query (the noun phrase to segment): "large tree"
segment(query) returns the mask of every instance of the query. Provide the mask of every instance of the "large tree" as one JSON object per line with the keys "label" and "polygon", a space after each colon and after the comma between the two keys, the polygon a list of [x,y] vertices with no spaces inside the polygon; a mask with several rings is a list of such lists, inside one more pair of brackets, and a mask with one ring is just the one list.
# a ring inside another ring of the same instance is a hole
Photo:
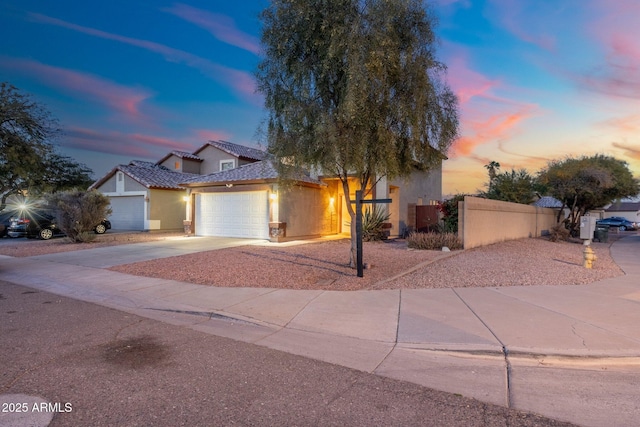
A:
{"label": "large tree", "polygon": [[266,129],[269,150],[276,158],[276,164],[284,175],[291,165],[320,170],[323,175],[338,177],[342,184],[351,221],[352,248],[351,266],[355,259],[355,214],[350,198],[350,177],[357,178],[356,190],[369,188],[380,177],[408,176],[416,167],[426,170],[440,163],[458,134],[457,99],[444,80],[445,65],[436,59],[435,18],[420,0],[274,0],[261,15],[263,23],[262,41],[265,56],[257,71],[258,88],[263,93],[269,114]]}
{"label": "large tree", "polygon": [[85,188],[92,182],[92,171],[85,166],[76,162],[71,158],[59,155],[51,141],[57,133],[56,122],[47,110],[10,84],[4,82],[0,84],[0,212],[5,208],[7,199],[10,195],[27,193],[35,196],[48,192],[53,192],[74,187]]}
{"label": "large tree", "polygon": [[564,207],[570,208],[570,215],[567,222],[567,227],[574,235],[578,229],[579,218],[590,210],[602,207],[618,199],[633,196],[637,196],[640,191],[638,180],[634,178],[626,162],[606,155],[595,155],[590,157],[570,158],[550,162],[546,169],[540,170],[538,178],[540,183],[546,187],[547,193],[561,201]]}

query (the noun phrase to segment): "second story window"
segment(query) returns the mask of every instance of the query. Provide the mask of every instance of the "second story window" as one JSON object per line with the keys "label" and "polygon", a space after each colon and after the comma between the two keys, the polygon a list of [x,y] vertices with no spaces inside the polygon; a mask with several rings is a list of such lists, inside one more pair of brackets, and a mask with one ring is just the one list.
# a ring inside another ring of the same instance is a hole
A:
{"label": "second story window", "polygon": [[221,160],[220,163],[220,170],[222,171],[229,170],[235,168],[235,160],[231,159],[232,160]]}

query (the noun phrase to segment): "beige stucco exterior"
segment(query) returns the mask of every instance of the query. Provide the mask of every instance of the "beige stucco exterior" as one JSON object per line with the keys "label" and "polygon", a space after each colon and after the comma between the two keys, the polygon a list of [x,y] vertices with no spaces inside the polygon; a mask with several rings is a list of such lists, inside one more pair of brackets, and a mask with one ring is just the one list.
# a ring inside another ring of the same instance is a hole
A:
{"label": "beige stucco exterior", "polygon": [[155,229],[165,231],[183,230],[183,223],[185,212],[186,201],[184,199],[187,191],[151,189],[150,192],[148,213],[149,217],[149,229]]}
{"label": "beige stucco exterior", "polygon": [[195,152],[198,156],[204,159],[200,167],[200,174],[206,175],[221,171],[220,166],[221,161],[228,161],[233,160],[235,168],[254,162],[240,159],[230,154],[211,145],[206,145],[201,151]]}
{"label": "beige stucco exterior", "polygon": [[170,170],[178,172],[200,174],[200,166],[201,162],[199,161],[180,157],[174,154],[170,154],[168,158],[161,162],[160,165],[165,167]]}
{"label": "beige stucco exterior", "polygon": [[460,203],[458,233],[464,244],[465,249],[481,246],[504,241],[530,237],[540,237],[544,231],[549,231],[556,223],[557,212],[553,209],[479,198],[468,196]]}
{"label": "beige stucco exterior", "polygon": [[286,239],[314,237],[339,233],[340,213],[338,205],[338,198],[337,183],[333,182],[326,186],[321,188],[301,186],[295,186],[286,190],[278,192],[278,213],[277,222],[286,222]]}

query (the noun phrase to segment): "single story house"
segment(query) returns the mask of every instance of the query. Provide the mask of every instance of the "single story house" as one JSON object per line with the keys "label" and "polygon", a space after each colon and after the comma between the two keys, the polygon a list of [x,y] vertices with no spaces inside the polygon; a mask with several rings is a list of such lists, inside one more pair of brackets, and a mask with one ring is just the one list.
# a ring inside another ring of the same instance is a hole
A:
{"label": "single story house", "polygon": [[630,202],[618,201],[613,203],[604,209],[603,218],[616,217],[622,217],[627,219],[632,222],[640,222],[640,202]]}

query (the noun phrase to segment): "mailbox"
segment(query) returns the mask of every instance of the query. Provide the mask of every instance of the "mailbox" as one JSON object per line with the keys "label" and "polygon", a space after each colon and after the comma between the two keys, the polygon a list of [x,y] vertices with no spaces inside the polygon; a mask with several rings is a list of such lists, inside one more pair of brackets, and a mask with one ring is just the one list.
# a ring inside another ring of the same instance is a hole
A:
{"label": "mailbox", "polygon": [[592,240],[596,226],[596,218],[589,216],[582,216],[580,219],[580,238],[584,240]]}

